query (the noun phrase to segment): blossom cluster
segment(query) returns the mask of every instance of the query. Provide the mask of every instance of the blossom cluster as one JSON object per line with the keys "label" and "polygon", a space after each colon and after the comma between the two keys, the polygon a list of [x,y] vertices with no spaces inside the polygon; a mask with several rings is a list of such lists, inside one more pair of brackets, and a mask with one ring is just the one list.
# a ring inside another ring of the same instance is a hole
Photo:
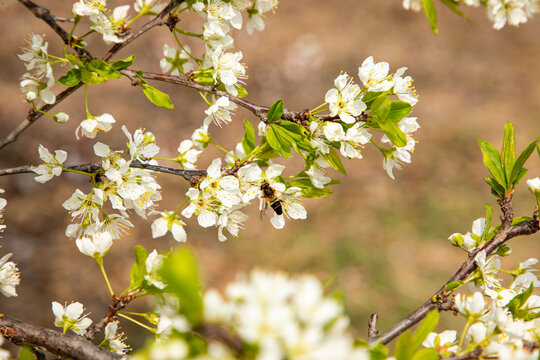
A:
{"label": "blossom cluster", "polygon": [[[20,276],[19,271],[16,264],[12,261],[8,261],[13,254],[9,253],[0,258],[0,293],[7,297],[13,297],[17,296],[16,290],[16,286],[20,284]],[[7,203],[6,199],[0,197],[0,233],[2,233],[6,227],[6,225],[3,225],[3,211]],[[4,190],[0,188],[0,193],[4,193]]]}
{"label": "blossom cluster", "polygon": [[[160,186],[148,170],[131,167],[135,163],[146,163],[159,152],[159,148],[155,142],[154,134],[139,129],[132,135],[124,125],[123,130],[128,139],[127,152],[111,150],[108,145],[98,142],[94,145],[94,153],[101,158],[101,171],[95,174],[83,173],[92,176],[92,190],[87,194],[77,188],[70,198],[63,203],[63,207],[71,213],[74,223],[67,226],[66,236],[76,239],[76,243],[79,249],[83,254],[97,258],[103,257],[110,247],[113,241],[120,238],[132,224],[128,219],[130,210],[143,218],[154,213],[155,203],[161,199]],[[45,182],[64,171],[80,171],[64,168],[63,164],[67,157],[67,152],[58,149],[53,156],[44,146],[40,145],[39,150],[40,157],[44,163],[32,169],[39,175],[34,179],[39,182]],[[102,206],[109,201],[113,209],[119,212],[114,214],[106,213]]]}
{"label": "blossom cluster", "polygon": [[[481,6],[485,7],[488,18],[493,22],[493,28],[499,30],[503,28],[506,24],[514,26],[518,26],[523,23],[526,23],[536,13],[540,12],[540,6],[538,0],[463,0],[462,3],[469,6],[477,7]],[[422,9],[422,0],[403,0],[402,3],[403,7],[408,10],[419,11]]]}
{"label": "blossom cluster", "polygon": [[[342,302],[336,298],[325,296],[323,287],[316,277],[309,275],[290,277],[284,273],[259,270],[253,270],[247,275],[240,275],[236,281],[228,284],[222,296],[218,291],[211,289],[205,292],[203,320],[205,324],[223,325],[242,340],[243,347],[247,349],[256,349],[253,355],[254,359],[326,359],[369,360],[369,354],[365,347],[354,346],[354,339],[349,330],[349,320],[345,314]],[[156,308],[159,317],[156,334],[159,340],[150,350],[150,358],[168,358],[164,355],[155,357],[151,355],[172,353],[175,348],[183,355],[174,358],[179,359],[189,358],[189,345],[177,334],[185,334],[191,330],[190,325],[177,311],[178,303],[169,298],[166,305]],[[210,341],[207,348],[208,353],[200,358],[209,359],[236,359],[235,353],[220,343]]]}
{"label": "blossom cluster", "polygon": [[[368,132],[371,125],[360,117],[368,107],[363,99],[367,94],[384,93],[396,96],[398,100],[414,106],[418,101],[411,76],[404,76],[407,67],[400,68],[393,74],[389,74],[389,64],[385,62],[375,63],[372,56],[366,58],[358,70],[358,76],[364,86],[360,88],[347,73],[340,74],[334,81],[334,87],[326,93],[325,100],[329,105],[330,115],[340,117],[338,122],[323,122],[312,121],[310,125],[311,141],[321,155],[328,154],[330,148],[329,143],[338,141],[341,155],[348,158],[362,158],[361,151],[364,146],[372,140],[372,133]],[[384,156],[383,165],[389,176],[394,180],[393,168],[401,169],[402,163],[411,163],[411,155],[416,143],[411,134],[419,128],[416,118],[405,117],[397,123],[398,128],[406,135],[406,146],[397,146],[384,134],[380,142],[389,144],[390,148],[383,152]],[[327,167],[322,160],[322,167]]]}

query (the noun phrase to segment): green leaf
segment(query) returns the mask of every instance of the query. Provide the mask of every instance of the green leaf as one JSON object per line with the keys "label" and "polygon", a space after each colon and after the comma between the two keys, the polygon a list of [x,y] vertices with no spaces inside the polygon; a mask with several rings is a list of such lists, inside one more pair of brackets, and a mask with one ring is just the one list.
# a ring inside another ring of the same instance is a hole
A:
{"label": "green leaf", "polygon": [[507,306],[507,307],[512,314],[514,318],[524,318],[528,314],[529,310],[527,309],[522,309],[523,306],[532,294],[535,286],[531,283],[528,289],[517,295],[511,299]]}
{"label": "green leaf", "polygon": [[116,70],[120,70],[125,69],[134,63],[135,55],[131,55],[131,56],[125,59],[112,61],[111,64],[112,68]]}
{"label": "green leaf", "polygon": [[504,257],[510,255],[511,251],[511,249],[508,245],[504,244],[500,246],[499,246],[495,252],[494,254],[501,256],[499,257]]}
{"label": "green leaf", "polygon": [[470,22],[472,22],[471,19],[456,6],[457,4],[451,0],[440,0],[443,5],[447,6],[450,10],[459,16],[464,18]]}
{"label": "green leaf", "polygon": [[169,287],[168,289],[177,296],[180,301],[180,312],[188,319],[191,324],[195,326],[199,324],[202,318],[203,306],[201,294],[201,284],[200,275],[194,255],[186,248],[181,248],[169,256],[164,262],[163,266],[159,272],[162,277]]}
{"label": "green leaf", "polygon": [[89,85],[93,85],[107,82],[107,81],[121,77],[121,74],[110,65],[104,61],[99,59],[95,59],[90,62],[86,65],[85,69],[81,69],[82,73],[82,81]]}
{"label": "green leaf", "polygon": [[504,138],[502,147],[501,152],[501,160],[504,170],[505,177],[506,181],[506,188],[509,189],[512,182],[510,181],[513,167],[516,160],[516,155],[515,134],[514,128],[511,122],[507,121],[504,128]]}
{"label": "green leaf", "polygon": [[134,249],[136,259],[132,267],[130,274],[130,282],[129,289],[134,290],[139,289],[142,285],[144,281],[144,277],[146,274],[146,266],[145,262],[148,256],[147,252],[142,246],[136,245]]}
{"label": "green leaf", "polygon": [[282,132],[279,127],[271,125],[268,130],[266,135],[266,139],[269,145],[275,150],[279,152],[282,157],[287,158],[291,156],[291,149],[290,142],[293,140],[287,137],[286,133]]}
{"label": "green leaf", "polygon": [[367,109],[371,109],[372,103],[376,100],[382,95],[384,95],[387,93],[385,92],[372,92],[368,91],[362,98],[362,101],[367,105]]}
{"label": "green leaf", "polygon": [[80,69],[76,69],[74,68],[69,70],[66,74],[58,79],[58,82],[65,86],[72,87],[78,85],[81,81],[81,73]]}
{"label": "green leaf", "polygon": [[412,111],[412,107],[409,103],[401,101],[392,101],[391,106],[390,112],[388,113],[387,120],[396,123],[398,122],[406,116]]}
{"label": "green leaf", "polygon": [[436,10],[434,5],[433,0],[422,0],[422,2],[425,14],[431,26],[433,33],[437,35],[438,34],[437,23],[437,19]]}
{"label": "green leaf", "polygon": [[323,157],[327,162],[333,168],[337,171],[345,175],[347,175],[346,171],[341,161],[341,159],[339,155],[335,149],[330,147],[330,150],[328,154],[323,154]]}
{"label": "green leaf", "polygon": [[270,124],[266,137],[268,144],[286,158],[291,155],[291,147],[295,149],[298,153],[300,148],[301,149],[306,151],[313,152],[314,148],[310,144],[308,140],[308,132],[304,127],[295,123],[286,121],[282,121],[282,122]]}
{"label": "green leaf", "polygon": [[373,103],[371,109],[370,118],[373,118],[378,124],[383,123],[387,121],[388,113],[389,115],[392,105],[392,100],[387,96],[379,96]]}
{"label": "green leaf", "polygon": [[379,343],[374,345],[369,348],[370,358],[370,360],[383,360],[387,359],[388,355],[388,349],[382,344]]}
{"label": "green leaf", "polygon": [[528,159],[532,153],[540,138],[537,138],[524,149],[519,156],[515,162],[512,169],[510,177],[510,183],[515,186],[518,184],[521,179],[518,180],[518,175],[522,170],[525,163]]}
{"label": "green leaf", "polygon": [[437,310],[431,310],[426,316],[419,326],[418,328],[412,337],[413,345],[415,347],[414,350],[415,351],[420,347],[422,343],[427,337],[429,333],[433,331],[436,327],[438,323],[439,319],[439,314]]}
{"label": "green leaf", "polygon": [[413,355],[413,356],[411,360],[439,360],[440,358],[438,353],[436,349],[432,348],[424,348],[419,350]]}
{"label": "green leaf", "polygon": [[484,232],[482,235],[482,239],[485,240],[488,233],[491,227],[491,225],[493,214],[493,206],[492,208],[489,204],[485,204],[485,210],[486,214],[485,219],[486,219]]}
{"label": "green leaf", "polygon": [[246,89],[242,86],[236,86],[237,92],[237,97],[242,98],[248,95],[248,93]]}
{"label": "green leaf", "polygon": [[486,178],[488,177],[484,178],[484,179],[487,184],[491,186],[491,191],[493,195],[499,198],[503,198],[504,196],[504,188],[492,178]]}
{"label": "green leaf", "polygon": [[170,101],[169,95],[145,83],[141,83],[141,86],[146,97],[154,104],[161,107],[169,109],[174,109],[174,104]]}
{"label": "green leaf", "polygon": [[397,341],[396,345],[394,349],[394,357],[398,360],[410,360],[416,350],[413,343],[412,337],[409,331],[406,331],[400,335]]}
{"label": "green leaf", "polygon": [[302,190],[302,195],[307,198],[323,198],[333,193],[331,189],[323,188],[323,189],[315,187],[312,183],[310,179],[296,179],[298,180],[293,180],[286,183],[287,188],[294,187],[298,187]]}
{"label": "green leaf", "polygon": [[464,283],[461,281],[453,281],[445,286],[445,290],[447,291],[451,291],[456,289],[463,285]]}
{"label": "green leaf", "polygon": [[528,171],[527,169],[523,168],[522,168],[517,175],[512,184],[515,186],[517,184],[521,181]]}
{"label": "green leaf", "polygon": [[36,358],[30,346],[26,345],[23,345],[21,348],[17,358],[17,360],[35,360]]}
{"label": "green leaf", "polygon": [[281,117],[284,111],[284,107],[283,102],[282,100],[279,100],[273,104],[272,105],[269,109],[268,114],[268,122],[271,123],[278,121]]}
{"label": "green leaf", "polygon": [[399,128],[396,123],[392,122],[386,122],[384,123],[378,123],[381,128],[394,145],[398,147],[402,147],[407,145],[407,141],[406,134],[402,132]]}
{"label": "green leaf", "polygon": [[85,63],[83,61],[79,60],[78,56],[74,54],[64,54],[65,58],[73,65],[79,68],[83,68],[85,67]]}
{"label": "green leaf", "polygon": [[242,139],[242,146],[245,154],[250,154],[253,150],[255,147],[255,134],[253,125],[246,119],[244,119],[244,135]]}
{"label": "green leaf", "polygon": [[486,167],[493,177],[497,183],[501,185],[505,190],[507,190],[504,185],[505,183],[505,177],[502,164],[500,155],[493,145],[483,140],[479,140],[478,142],[482,152],[483,156],[483,162]]}

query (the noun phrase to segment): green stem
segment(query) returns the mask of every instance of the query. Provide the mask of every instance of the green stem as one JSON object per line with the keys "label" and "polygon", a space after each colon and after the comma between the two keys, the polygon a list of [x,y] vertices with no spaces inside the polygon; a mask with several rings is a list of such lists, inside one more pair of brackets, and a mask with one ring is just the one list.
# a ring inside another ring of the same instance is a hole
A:
{"label": "green stem", "polygon": [[328,111],[330,109],[321,109],[323,110],[311,111],[310,112],[311,115],[315,115],[320,113]]}
{"label": "green stem", "polygon": [[203,36],[203,34],[192,33],[192,32],[187,31],[176,28],[175,27],[174,31],[187,36],[196,37],[201,39],[205,38]]}
{"label": "green stem", "polygon": [[177,160],[177,158],[166,158],[156,157],[151,158],[155,160],[168,161],[172,161],[176,162]]}
{"label": "green stem", "polygon": [[261,149],[263,145],[262,142],[256,147],[240,161],[238,165],[240,166],[250,159],[254,157],[255,157],[256,153]]}
{"label": "green stem", "polygon": [[95,32],[95,30],[91,30],[81,36],[78,37],[79,40],[84,38],[90,34]]}
{"label": "green stem", "polygon": [[38,108],[37,108],[33,111],[41,113],[54,119],[54,116],[48,113],[43,111]]}
{"label": "green stem", "polygon": [[84,91],[84,97],[85,107],[87,118],[91,118],[91,115],[88,108],[88,95],[87,97],[88,91],[88,84],[85,84]]}
{"label": "green stem", "polygon": [[175,215],[179,212],[186,202],[188,198],[187,196],[186,196],[183,201],[180,205],[175,211],[173,214],[174,215]]}
{"label": "green stem", "polygon": [[81,18],[81,16],[77,15],[75,15],[74,23],[70,31],[68,39],[69,37],[70,41],[73,37],[73,34],[77,25]]}
{"label": "green stem", "polygon": [[469,327],[470,327],[471,323],[470,319],[472,318],[468,317],[467,322],[465,325],[465,326],[461,335],[460,340],[458,346],[458,351],[461,351],[465,337]]}
{"label": "green stem", "polygon": [[209,142],[233,158],[235,161],[239,159],[236,156],[232,154],[228,151],[216,143],[212,140],[209,141]]}
{"label": "green stem", "polygon": [[206,95],[205,97],[201,91],[198,92],[200,96],[201,96],[208,106],[210,106],[213,104],[211,103],[210,103],[206,97]]}
{"label": "green stem", "polygon": [[62,171],[76,173],[89,176],[93,176],[93,174],[81,171],[71,169],[62,167]]}
{"label": "green stem", "polygon": [[181,43],[176,33],[177,32],[173,32],[173,35],[177,43],[180,47],[190,58],[196,62],[196,63],[200,64],[203,62],[199,59],[198,59],[191,54],[191,52],[187,51],[183,45]]}
{"label": "green stem", "polygon": [[108,288],[111,295],[112,296],[114,296],[114,292],[111,286],[105,270],[103,264],[103,259],[100,255],[100,257],[96,258],[95,259],[102,273]]}
{"label": "green stem", "polygon": [[143,13],[142,12],[138,14],[128,23],[127,24],[126,26],[128,27],[132,24],[138,19],[142,16],[143,16]]}
{"label": "green stem", "polygon": [[311,110],[310,111],[311,115],[312,114],[319,109],[325,106],[328,103],[322,103],[322,104],[318,106]]}
{"label": "green stem", "polygon": [[138,321],[122,313],[118,312],[117,315],[126,319],[146,329],[155,334],[156,333],[156,329],[153,328]]}

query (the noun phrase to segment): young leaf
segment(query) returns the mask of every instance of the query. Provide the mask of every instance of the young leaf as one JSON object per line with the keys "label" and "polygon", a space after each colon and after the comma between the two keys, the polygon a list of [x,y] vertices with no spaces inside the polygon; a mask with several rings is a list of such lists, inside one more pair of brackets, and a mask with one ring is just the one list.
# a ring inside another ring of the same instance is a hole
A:
{"label": "young leaf", "polygon": [[500,155],[493,145],[483,140],[479,140],[478,142],[482,152],[483,156],[483,160],[484,164],[495,180],[499,184],[506,190],[505,183],[505,177],[502,164]]}
{"label": "young leaf", "polygon": [[362,100],[367,106],[367,110],[371,109],[371,106],[374,101],[378,99],[381,95],[386,94],[386,92],[372,92],[368,91],[362,98]]}
{"label": "young leaf", "polygon": [[485,177],[484,179],[487,184],[491,186],[491,193],[498,198],[503,198],[504,196],[504,188],[492,178]]}
{"label": "young leaf", "polygon": [[437,21],[437,17],[435,7],[433,1],[434,0],[422,0],[422,4],[424,9],[425,14],[431,26],[433,32],[436,36],[438,34]]}
{"label": "young leaf", "polygon": [[130,283],[129,287],[131,290],[135,290],[141,287],[143,283],[146,272],[146,264],[145,264],[148,254],[146,250],[141,246],[137,245],[134,249],[136,259],[132,267],[130,274]]}
{"label": "young leaf", "polygon": [[534,288],[534,284],[533,286],[532,282],[528,289],[517,295],[511,299],[507,306],[509,310],[512,314],[514,318],[524,318],[527,314],[529,312],[528,309],[522,309],[523,306],[532,294]]}
{"label": "young leaf", "polygon": [[507,121],[504,128],[504,138],[502,147],[501,152],[501,160],[504,170],[506,182],[506,188],[509,189],[512,183],[511,178],[512,171],[516,160],[516,150],[514,128],[511,122]]}
{"label": "young leaf", "polygon": [[396,123],[398,122],[406,116],[412,111],[412,107],[409,103],[401,101],[392,101],[391,106],[390,112],[388,113],[387,120]]}
{"label": "young leaf", "polygon": [[415,351],[420,347],[422,343],[427,337],[429,333],[433,331],[436,327],[438,323],[439,319],[439,314],[437,310],[433,310],[429,312],[421,323],[416,331],[412,337],[413,345]]}
{"label": "young leaf", "polygon": [[419,350],[413,355],[413,356],[411,360],[439,360],[440,358],[438,353],[436,349],[432,348],[424,348]]}
{"label": "young leaf", "polygon": [[324,188],[318,188],[313,185],[310,179],[296,179],[298,180],[293,180],[286,183],[287,188],[294,187],[299,187],[301,190],[303,196],[307,198],[324,198],[334,192],[330,189]]}
{"label": "young leaf", "polygon": [[125,69],[134,63],[135,55],[131,55],[131,56],[125,59],[112,61],[111,64],[112,68],[116,70],[120,70]]}
{"label": "young leaf", "polygon": [[519,172],[523,169],[523,166],[533,152],[535,147],[540,140],[540,138],[538,138],[528,145],[519,156],[515,162],[512,169],[509,181],[513,186],[517,185],[521,179],[517,180]]}
{"label": "young leaf", "polygon": [[242,139],[242,146],[244,150],[244,153],[247,154],[251,153],[255,147],[255,134],[253,125],[246,119],[244,119],[244,135]]}
{"label": "young leaf", "polygon": [[170,291],[176,295],[180,301],[180,311],[189,321],[193,325],[199,324],[202,318],[203,305],[201,294],[201,283],[200,276],[196,261],[193,254],[187,248],[183,248],[176,251],[165,259],[163,266],[158,272],[169,286]]}
{"label": "young leaf", "polygon": [[413,343],[412,337],[409,331],[405,331],[404,333],[400,335],[397,341],[396,345],[394,349],[394,357],[398,360],[410,360],[416,350]]}
{"label": "young leaf", "polygon": [[[33,360],[37,358],[35,357],[31,347],[27,345],[23,345],[21,348],[17,358],[17,360]],[[7,359],[11,358],[9,356],[5,358]]]}
{"label": "young leaf", "polygon": [[467,21],[472,22],[470,18],[458,8],[456,3],[451,0],[440,0],[442,4],[443,3],[446,6],[453,12],[459,16],[465,18]]}
{"label": "young leaf", "polygon": [[141,86],[146,97],[154,104],[161,107],[169,109],[173,109],[174,105],[171,101],[168,94],[165,93],[145,83],[141,83]]}
{"label": "young leaf", "polygon": [[86,70],[93,73],[97,74],[101,78],[102,82],[122,77],[121,74],[105,61],[99,59],[95,59],[90,62],[86,65]]}
{"label": "young leaf", "polygon": [[269,109],[268,114],[268,122],[271,123],[278,121],[281,117],[283,113],[284,109],[283,100],[279,100],[273,104],[272,105]]}
{"label": "young leaf", "polygon": [[345,175],[347,175],[346,171],[341,161],[341,159],[339,155],[335,150],[334,148],[330,148],[330,150],[328,154],[324,154],[323,157],[327,162],[333,168],[337,171]]}
{"label": "young leaf", "polygon": [[461,281],[455,281],[446,285],[445,288],[446,291],[450,291],[454,290],[458,288],[462,285],[465,284]]}
{"label": "young leaf", "polygon": [[387,122],[387,117],[391,110],[392,102],[388,96],[379,96],[373,103],[371,109],[370,118],[373,118],[378,124]]}
{"label": "young leaf", "polygon": [[291,148],[290,143],[292,140],[286,136],[286,134],[281,131],[279,127],[275,126],[270,126],[268,130],[266,135],[266,139],[269,145],[275,150],[279,152],[282,157],[287,158],[291,156]]}
{"label": "young leaf", "polygon": [[58,79],[58,82],[65,86],[72,87],[78,85],[81,81],[81,73],[80,69],[76,69],[74,68],[69,70],[66,74]]}
{"label": "young leaf", "polygon": [[487,233],[488,234],[491,227],[491,225],[493,214],[493,206],[492,208],[489,204],[485,204],[486,217],[484,218],[486,219],[484,232],[482,235],[482,239],[485,240],[486,240]]}
{"label": "young leaf", "polygon": [[369,348],[370,360],[383,360],[387,359],[388,355],[388,349],[382,344],[379,343],[374,345]]}

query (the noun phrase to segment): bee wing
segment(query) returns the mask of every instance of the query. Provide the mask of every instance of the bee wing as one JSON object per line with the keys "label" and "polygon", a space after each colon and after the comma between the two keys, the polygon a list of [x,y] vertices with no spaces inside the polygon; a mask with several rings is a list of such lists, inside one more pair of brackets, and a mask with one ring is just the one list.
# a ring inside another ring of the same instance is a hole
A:
{"label": "bee wing", "polygon": [[264,199],[260,199],[260,207],[259,205],[260,211],[260,217],[261,221],[265,220],[268,210],[268,201],[267,201]]}

